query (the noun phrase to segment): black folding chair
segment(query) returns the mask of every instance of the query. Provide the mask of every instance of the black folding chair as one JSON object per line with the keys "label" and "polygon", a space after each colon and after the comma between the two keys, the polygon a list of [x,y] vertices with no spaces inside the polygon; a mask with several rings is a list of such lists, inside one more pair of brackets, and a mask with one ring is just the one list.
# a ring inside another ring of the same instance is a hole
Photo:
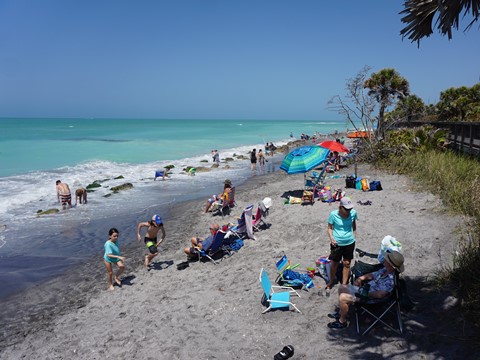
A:
{"label": "black folding chair", "polygon": [[[399,273],[395,270],[394,279],[394,288],[390,295],[381,299],[376,299],[360,300],[355,303],[355,313],[357,333],[363,335],[367,334],[371,330],[378,324],[382,324],[398,334],[402,335],[404,331],[399,300],[400,296],[399,281]],[[351,270],[352,274],[351,278],[352,282],[358,277],[364,274],[379,270],[383,267],[383,264],[378,263],[369,263],[356,259],[355,263]],[[359,257],[366,256],[372,258],[376,258],[377,254],[368,253],[359,249],[355,249]],[[367,318],[372,321],[363,331],[362,324]]]}

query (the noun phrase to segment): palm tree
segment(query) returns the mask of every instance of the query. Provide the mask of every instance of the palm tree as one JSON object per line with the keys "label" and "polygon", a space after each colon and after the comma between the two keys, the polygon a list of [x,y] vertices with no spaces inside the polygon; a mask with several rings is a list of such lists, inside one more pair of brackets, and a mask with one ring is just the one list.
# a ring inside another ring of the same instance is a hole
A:
{"label": "palm tree", "polygon": [[377,129],[377,136],[385,137],[384,115],[387,108],[394,103],[396,99],[401,99],[409,95],[409,82],[404,78],[394,69],[386,68],[377,73],[373,73],[370,78],[365,81],[364,88],[369,88],[368,95],[373,96],[379,104],[379,111]]}
{"label": "palm tree", "polygon": [[402,122],[407,121],[409,125],[412,121],[416,121],[424,117],[425,113],[425,105],[422,99],[415,95],[410,95],[405,97],[398,101],[393,111],[385,114],[385,119],[386,123],[392,123],[392,125],[397,122]]}
{"label": "palm tree", "polygon": [[399,13],[406,15],[401,19],[403,23],[407,24],[400,32],[403,37],[407,37],[413,42],[417,41],[419,46],[421,38],[428,37],[433,33],[432,26],[435,17],[436,17],[435,24],[438,30],[441,32],[442,36],[447,35],[449,40],[452,38],[452,27],[458,30],[460,14],[462,13],[464,18],[470,11],[474,19],[464,28],[466,32],[479,19],[480,13],[480,0],[406,0],[404,4],[404,10]]}

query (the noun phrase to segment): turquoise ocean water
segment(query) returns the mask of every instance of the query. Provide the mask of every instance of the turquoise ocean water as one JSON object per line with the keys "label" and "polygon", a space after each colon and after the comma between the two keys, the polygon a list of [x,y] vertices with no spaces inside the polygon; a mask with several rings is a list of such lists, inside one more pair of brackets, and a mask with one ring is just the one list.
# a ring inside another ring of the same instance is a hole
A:
{"label": "turquoise ocean water", "polygon": [[330,121],[221,120],[179,120],[111,119],[0,119],[1,128],[0,139],[0,177],[23,174],[37,170],[51,170],[65,166],[70,166],[97,161],[106,161],[119,163],[138,164],[154,163],[163,160],[175,160],[200,156],[215,148],[222,150],[232,149],[246,145],[261,145],[268,141],[279,142],[287,140],[291,132],[298,139],[302,133],[314,134],[312,132],[333,133],[335,129],[344,130],[346,124]]}
{"label": "turquoise ocean water", "polygon": [[[168,220],[168,208],[178,202],[209,196],[220,191],[224,179],[229,178],[238,185],[251,176],[248,159],[231,161],[227,170],[223,159],[219,169],[190,177],[181,171],[186,166],[212,166],[211,149],[218,149],[222,159],[236,155],[246,155],[253,148],[262,148],[267,141],[279,146],[288,142],[291,134],[298,139],[303,132],[311,135],[315,132],[323,134],[345,131],[345,122],[325,121],[238,120],[110,119],[5,119],[0,120],[0,280],[4,285],[0,291],[0,298],[58,274],[73,263],[99,254],[109,227],[117,226],[123,234],[135,234],[136,223],[158,213]],[[51,216],[37,217],[36,211],[62,207],[56,201],[55,182],[58,178],[69,184],[73,193],[78,186],[85,186],[96,180],[102,180],[102,187],[90,194],[88,203]],[[175,165],[170,181],[153,181],[154,171],[168,164]],[[133,189],[107,197],[110,187],[127,182],[133,183]],[[282,159],[281,154],[268,163],[267,171],[276,171]],[[130,236],[123,241],[128,242],[135,238]],[[124,218],[121,225],[115,221]],[[123,179],[113,179],[121,175]]]}

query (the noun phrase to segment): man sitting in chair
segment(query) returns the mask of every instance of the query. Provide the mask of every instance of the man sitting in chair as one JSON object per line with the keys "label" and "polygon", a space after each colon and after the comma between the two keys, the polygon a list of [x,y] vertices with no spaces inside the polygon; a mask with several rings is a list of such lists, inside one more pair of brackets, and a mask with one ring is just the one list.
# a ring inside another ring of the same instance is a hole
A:
{"label": "man sitting in chair", "polygon": [[328,324],[328,327],[334,329],[342,329],[347,327],[347,317],[350,304],[355,303],[359,298],[355,296],[363,282],[367,282],[370,286],[368,293],[368,298],[375,299],[380,299],[389,295],[394,289],[394,276],[395,270],[401,273],[404,271],[404,258],[402,254],[396,251],[384,252],[384,259],[383,263],[384,267],[377,271],[360,276],[355,280],[354,285],[340,285],[338,289],[339,299],[339,312],[328,314],[329,317],[336,320]]}
{"label": "man sitting in chair", "polygon": [[188,259],[196,258],[197,253],[198,249],[207,251],[211,246],[213,242],[214,238],[216,234],[219,230],[219,226],[217,223],[213,223],[210,228],[210,235],[205,238],[197,237],[191,237],[191,247],[184,248],[185,254],[190,258]]}

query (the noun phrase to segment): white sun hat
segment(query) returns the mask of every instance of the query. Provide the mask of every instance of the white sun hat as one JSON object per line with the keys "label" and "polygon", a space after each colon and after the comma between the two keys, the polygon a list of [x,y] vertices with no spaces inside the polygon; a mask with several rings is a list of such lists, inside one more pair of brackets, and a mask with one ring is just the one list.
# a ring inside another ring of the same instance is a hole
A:
{"label": "white sun hat", "polygon": [[267,209],[271,207],[272,205],[272,199],[268,197],[264,198],[262,202],[263,202],[264,205]]}

